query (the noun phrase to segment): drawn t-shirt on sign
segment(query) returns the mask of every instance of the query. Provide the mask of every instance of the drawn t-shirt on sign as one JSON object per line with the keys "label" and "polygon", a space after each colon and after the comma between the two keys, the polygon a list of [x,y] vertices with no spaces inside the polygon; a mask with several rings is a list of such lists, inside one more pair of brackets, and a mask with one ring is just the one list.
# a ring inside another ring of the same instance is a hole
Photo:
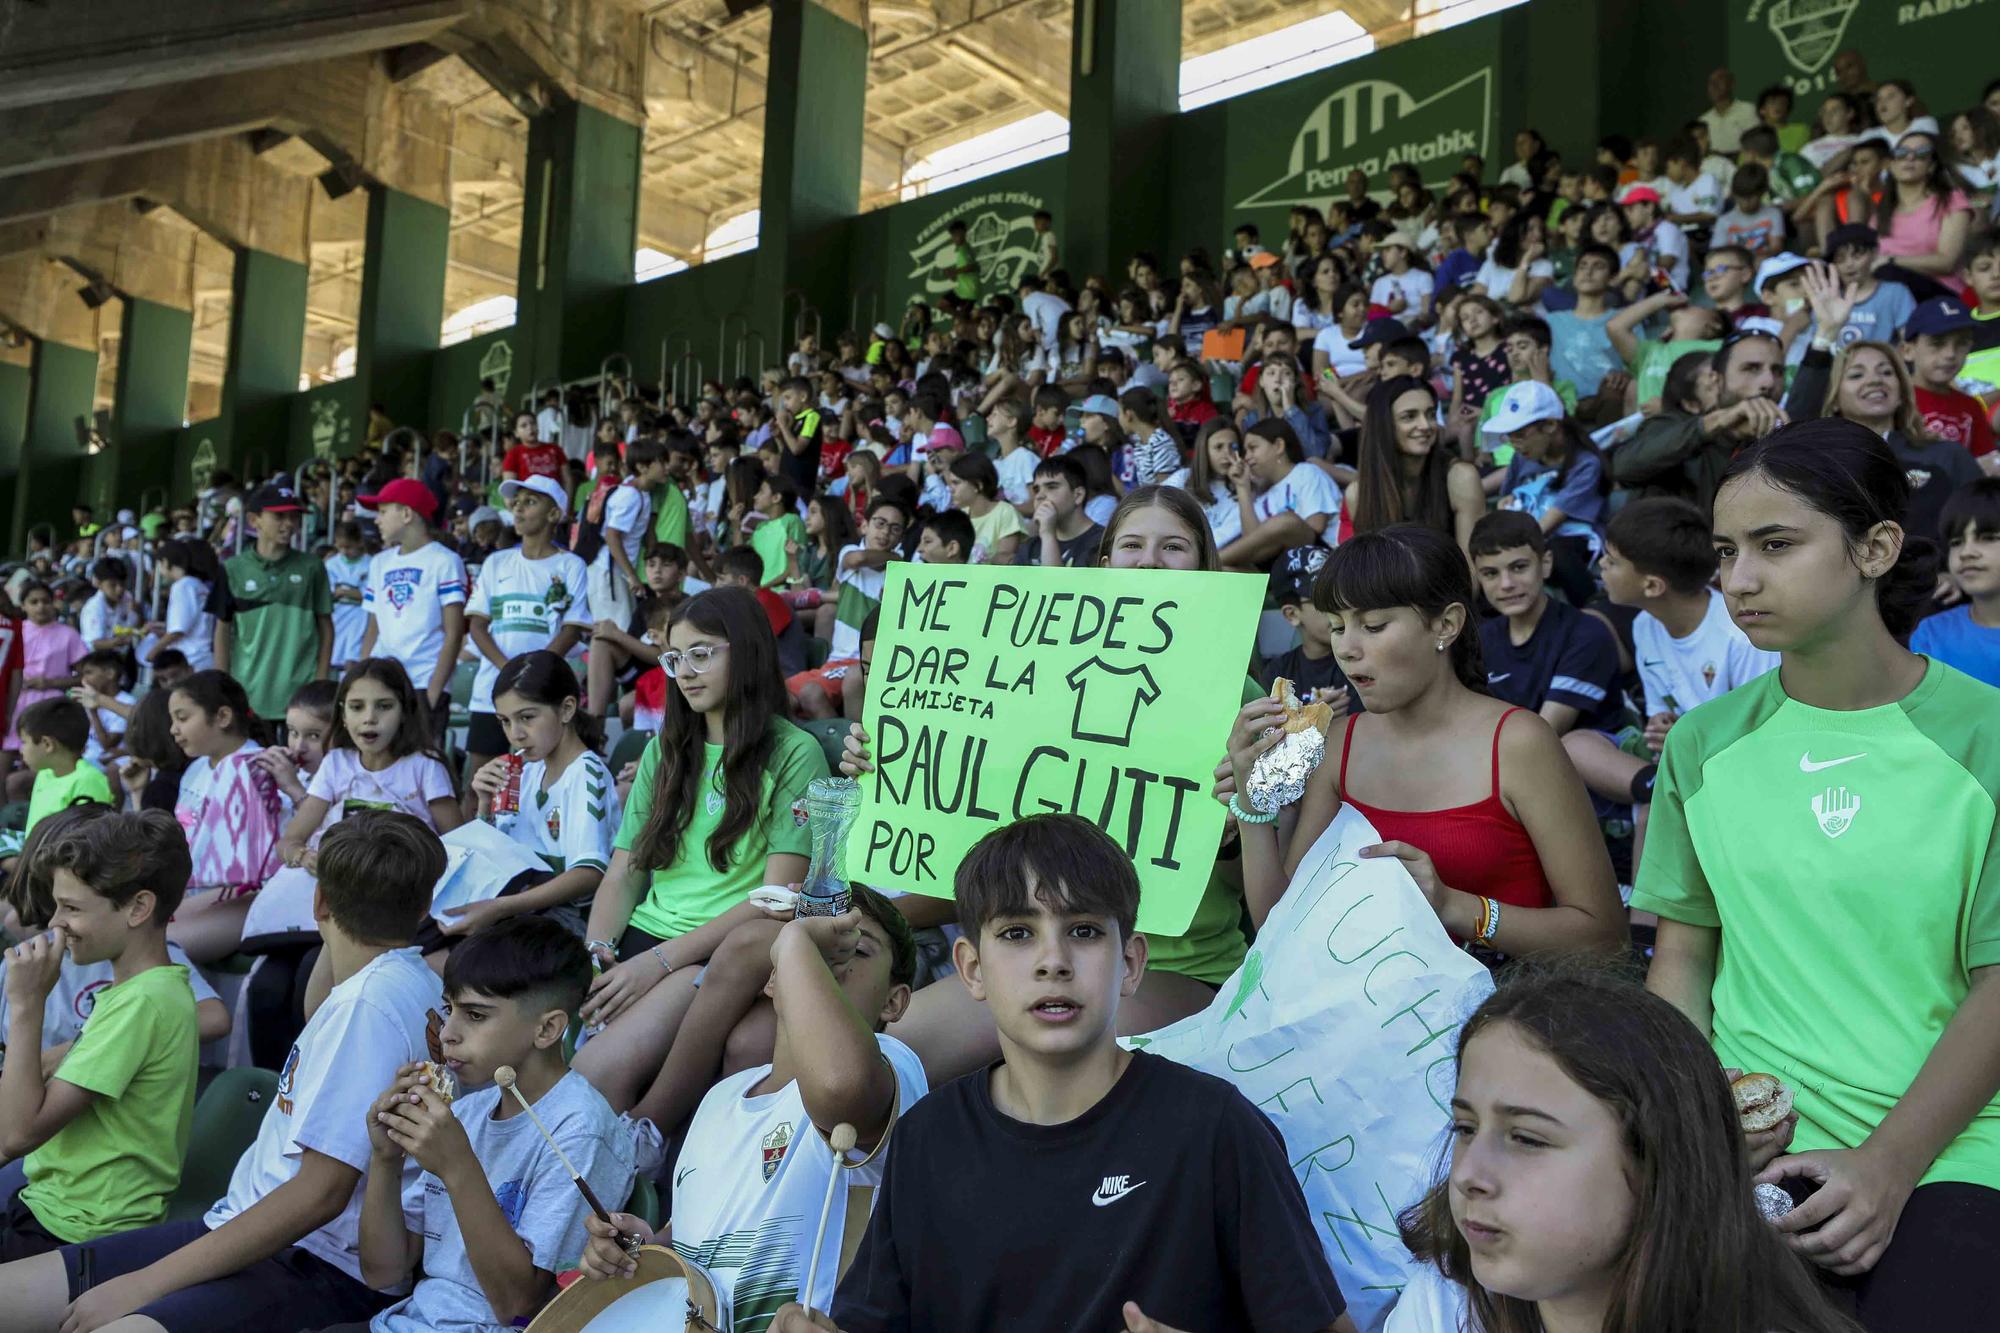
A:
{"label": "drawn t-shirt on sign", "polygon": [[1065,679],[1076,695],[1071,731],[1076,740],[1128,745],[1140,708],[1155,702],[1161,693],[1149,669],[1144,664],[1122,667],[1114,666],[1095,656],[1073,669]]}

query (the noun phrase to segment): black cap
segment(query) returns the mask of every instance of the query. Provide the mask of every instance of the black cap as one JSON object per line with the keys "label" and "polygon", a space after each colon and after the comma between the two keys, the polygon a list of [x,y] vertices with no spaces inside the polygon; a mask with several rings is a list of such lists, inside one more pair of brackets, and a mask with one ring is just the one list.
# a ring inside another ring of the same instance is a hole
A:
{"label": "black cap", "polygon": [[300,512],[304,507],[293,488],[280,483],[272,483],[259,487],[250,494],[245,503],[246,510],[251,513],[266,512]]}
{"label": "black cap", "polygon": [[1350,349],[1363,349],[1372,345],[1392,343],[1410,336],[1409,330],[1400,320],[1390,317],[1380,317],[1367,321],[1360,337],[1349,342]]}

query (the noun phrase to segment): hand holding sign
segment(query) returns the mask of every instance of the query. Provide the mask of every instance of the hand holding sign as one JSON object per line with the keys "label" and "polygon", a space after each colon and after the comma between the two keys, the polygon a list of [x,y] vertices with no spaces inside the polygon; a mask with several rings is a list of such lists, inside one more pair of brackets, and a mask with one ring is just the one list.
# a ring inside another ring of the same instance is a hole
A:
{"label": "hand holding sign", "polygon": [[848,851],[847,874],[861,882],[948,898],[956,865],[985,832],[1029,815],[1062,811],[1089,817],[1124,845],[1141,876],[1140,929],[1172,935],[1185,930],[1208,879],[1222,831],[1223,811],[1199,797],[1210,786],[1214,748],[1229,732],[1243,678],[1241,661],[1217,645],[1249,645],[1262,594],[1258,583],[1233,575],[1176,571],[896,565],[888,573],[865,709],[869,729],[849,735],[842,769],[863,777],[863,807]]}

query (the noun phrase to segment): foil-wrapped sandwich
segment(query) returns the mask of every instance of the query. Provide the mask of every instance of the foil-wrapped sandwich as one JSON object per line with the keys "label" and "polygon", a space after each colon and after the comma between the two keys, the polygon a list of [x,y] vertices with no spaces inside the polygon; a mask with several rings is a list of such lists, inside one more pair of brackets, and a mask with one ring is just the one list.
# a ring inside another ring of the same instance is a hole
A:
{"label": "foil-wrapped sandwich", "polygon": [[432,1091],[448,1106],[460,1092],[457,1078],[445,1062],[441,1045],[443,1020],[436,1010],[427,1010],[426,1044],[429,1057],[421,1069]]}
{"label": "foil-wrapped sandwich", "polygon": [[1335,716],[1332,704],[1313,700],[1310,691],[1301,698],[1290,680],[1280,677],[1274,683],[1272,694],[1284,707],[1281,739],[1255,760],[1244,795],[1249,807],[1261,813],[1272,813],[1301,799],[1309,776],[1325,756],[1325,736]]}

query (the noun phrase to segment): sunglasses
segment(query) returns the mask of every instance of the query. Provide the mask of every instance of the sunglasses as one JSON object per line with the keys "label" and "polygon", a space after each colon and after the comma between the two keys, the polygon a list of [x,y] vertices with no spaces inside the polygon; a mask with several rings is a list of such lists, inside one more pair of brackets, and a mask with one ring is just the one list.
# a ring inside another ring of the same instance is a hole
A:
{"label": "sunglasses", "polygon": [[1931,158],[1934,154],[1934,150],[1931,146],[1913,145],[1912,146],[1895,148],[1891,156],[1897,160],[1921,160]]}

